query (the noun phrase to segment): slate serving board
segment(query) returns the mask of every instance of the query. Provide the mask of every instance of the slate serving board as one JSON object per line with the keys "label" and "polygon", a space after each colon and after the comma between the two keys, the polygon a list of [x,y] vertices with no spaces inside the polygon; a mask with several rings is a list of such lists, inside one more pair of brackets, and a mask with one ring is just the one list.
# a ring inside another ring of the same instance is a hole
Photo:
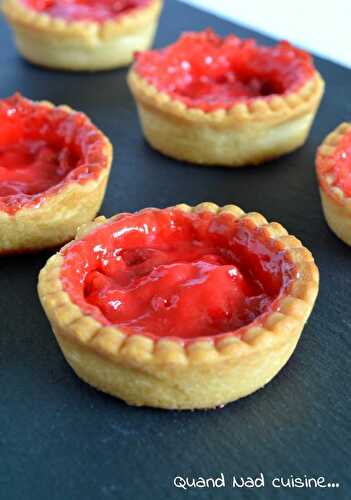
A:
{"label": "slate serving board", "polygon": [[[307,144],[297,152],[261,167],[233,171],[220,168],[208,169],[179,163],[153,152],[142,139],[134,104],[126,85],[126,70],[120,70],[97,74],[68,74],[35,68],[18,58],[5,22],[0,21],[0,96],[6,96],[17,90],[34,99],[47,99],[85,111],[110,137],[115,148],[116,157],[102,213],[109,216],[120,211],[132,211],[149,206],[164,207],[185,201],[192,204],[211,199],[219,204],[236,203],[245,210],[262,212],[270,220],[278,220],[301,239],[312,250],[321,272],[321,289],[317,304],[294,355],[285,368],[264,390],[221,410],[204,412],[168,412],[130,407],[85,385],[73,373],[64,360],[39,304],[35,288],[38,274],[50,253],[0,259],[0,447],[0,500],[142,499],[149,500],[187,498],[350,499],[350,374],[350,326],[351,250],[329,232],[322,215],[314,171],[314,156],[316,148],[326,134],[343,120],[351,118],[351,71],[321,59],[315,61],[326,82],[326,94]],[[174,1],[169,0],[162,16],[156,47],[174,41],[181,31],[211,26],[222,35],[233,31],[244,37],[255,35],[262,43],[270,40],[244,29]],[[338,489],[273,489],[269,484],[272,478],[291,475],[323,477],[328,481],[341,483]],[[215,476],[223,472],[228,483],[227,488],[180,490],[173,486],[174,476]],[[265,475],[266,487],[257,489],[231,489],[231,476],[256,475],[261,472]]]}

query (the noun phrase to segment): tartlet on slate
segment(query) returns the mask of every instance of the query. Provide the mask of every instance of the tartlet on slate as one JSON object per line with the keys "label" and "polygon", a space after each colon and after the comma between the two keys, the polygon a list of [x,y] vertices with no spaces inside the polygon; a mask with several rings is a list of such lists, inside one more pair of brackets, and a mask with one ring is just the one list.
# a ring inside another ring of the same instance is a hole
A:
{"label": "tartlet on slate", "polygon": [[136,55],[136,60],[129,74],[128,82],[136,101],[145,138],[158,151],[176,159],[204,165],[219,165],[235,167],[261,163],[294,150],[305,142],[323,94],[324,82],[314,66],[312,58],[308,54],[286,42],[281,42],[273,47],[259,46],[252,40],[242,40],[232,34],[222,39],[210,30],[197,33],[185,33],[174,44],[160,50],[147,51]]}
{"label": "tartlet on slate", "polygon": [[285,364],[293,352],[312,309],[318,292],[319,274],[311,253],[278,223],[269,223],[259,213],[244,213],[238,206],[230,205],[221,208],[212,203],[203,203],[193,208],[185,204],[163,210],[147,209],[131,214],[120,214],[108,220],[102,217],[80,229],[75,240],[49,259],[40,274],[38,287],[40,299],[65,358],[79,377],[93,386],[134,405],[144,405],[169,409],[213,408],[250,394],[268,383]]}
{"label": "tartlet on slate", "polygon": [[22,55],[32,63],[51,68],[75,71],[94,71],[111,69],[127,65],[132,62],[134,52],[147,49],[152,45],[162,6],[162,0],[120,0],[113,2],[109,0],[73,0],[69,2],[62,0],[3,0],[2,9],[14,32],[17,48]]}
{"label": "tartlet on slate", "polygon": [[112,162],[112,146],[107,138],[89,119],[85,114],[77,112],[67,106],[55,106],[48,101],[34,102],[17,94],[9,98],[0,101],[0,121],[1,125],[0,148],[0,254],[7,254],[45,249],[61,245],[74,238],[78,227],[94,218],[102,203]]}
{"label": "tartlet on slate", "polygon": [[351,123],[344,122],[326,137],[317,152],[316,161],[317,174],[320,188],[320,193],[324,214],[327,222],[331,230],[342,240],[347,244],[351,246]]}

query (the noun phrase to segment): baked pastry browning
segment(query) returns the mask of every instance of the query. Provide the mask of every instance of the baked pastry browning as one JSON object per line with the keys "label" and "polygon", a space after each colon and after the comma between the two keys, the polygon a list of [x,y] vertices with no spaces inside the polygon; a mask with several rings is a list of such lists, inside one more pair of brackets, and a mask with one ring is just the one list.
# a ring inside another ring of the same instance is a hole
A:
{"label": "baked pastry browning", "polygon": [[65,358],[80,378],[99,389],[135,405],[144,405],[169,409],[213,408],[245,396],[262,387],[276,375],[292,354],[317,296],[319,279],[318,270],[309,251],[279,224],[269,223],[258,213],[245,213],[233,204],[221,208],[212,203],[203,203],[193,208],[184,205],[162,210],[148,209],[132,214],[120,214],[108,220],[102,217],[80,229],[75,240],[50,259],[39,275],[39,296]]}
{"label": "baked pastry browning", "polygon": [[110,69],[127,65],[132,62],[134,52],[147,49],[152,45],[162,5],[162,0],[121,0],[117,1],[107,0],[73,0],[69,2],[62,0],[4,0],[2,7],[4,13],[14,31],[17,48],[22,55],[31,62],[46,67],[67,70],[84,70],[93,71]]}
{"label": "baked pastry browning", "polygon": [[157,150],[176,159],[207,165],[221,165],[235,167],[251,164],[258,164],[294,150],[305,142],[323,93],[324,82],[314,67],[311,56],[283,41],[271,48],[257,45],[253,40],[241,40],[233,35],[222,39],[209,30],[200,33],[186,33],[174,44],[164,49],[145,52],[137,55],[128,79],[130,88],[135,97],[144,134],[148,142]]}
{"label": "baked pastry browning", "polygon": [[17,94],[0,102],[0,122],[1,126],[0,149],[0,254],[37,250],[58,246],[74,238],[78,227],[94,218],[100,207],[104,196],[112,159],[112,147],[107,138],[90,121],[84,114],[76,112],[67,106],[56,107],[48,102],[34,102]]}
{"label": "baked pastry browning", "polygon": [[316,162],[317,173],[323,210],[327,222],[331,230],[342,240],[349,245],[351,245],[351,123],[343,123],[328,135],[319,148],[317,153]]}

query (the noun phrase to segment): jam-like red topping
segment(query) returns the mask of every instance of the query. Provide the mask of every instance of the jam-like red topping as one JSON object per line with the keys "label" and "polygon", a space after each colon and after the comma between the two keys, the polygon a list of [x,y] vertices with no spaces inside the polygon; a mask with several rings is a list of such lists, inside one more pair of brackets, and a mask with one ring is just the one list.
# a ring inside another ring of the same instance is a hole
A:
{"label": "jam-like red topping", "polygon": [[167,92],[172,98],[182,101],[187,107],[197,107],[207,111],[223,108],[228,110],[235,102],[261,97],[268,98],[273,95],[295,91],[314,75],[315,71],[311,57],[306,53],[294,47],[284,40],[273,47],[259,46],[253,39],[243,40],[231,34],[223,39],[210,30],[197,33],[184,33],[177,42],[163,49],[147,51],[137,55],[135,67],[137,72],[160,91]]}
{"label": "jam-like red topping", "polygon": [[70,112],[63,108],[52,108],[42,103],[36,103],[24,98],[18,94],[0,102],[0,210],[13,214],[23,207],[28,206],[39,206],[49,194],[55,192],[68,182],[75,181],[83,182],[98,175],[102,168],[106,168],[107,160],[104,150],[105,140],[101,133],[94,127],[86,116],[80,113]]}
{"label": "jam-like red topping", "polygon": [[187,214],[177,209],[158,210],[147,209],[134,214],[123,214],[113,221],[93,231],[82,240],[75,242],[63,251],[64,261],[61,273],[62,284],[74,302],[104,325],[116,325],[127,333],[141,333],[156,337],[176,337],[184,339],[212,336],[234,332],[240,336],[240,328],[252,322],[276,306],[278,298],[285,293],[294,273],[294,268],[283,252],[279,250],[274,242],[265,240],[260,232],[247,222],[234,222],[230,214],[213,215],[208,212]]}
{"label": "jam-like red topping", "polygon": [[71,21],[86,21],[103,22],[129,13],[138,8],[144,7],[150,4],[151,0],[22,0],[28,7],[51,16]]}
{"label": "jam-like red topping", "polygon": [[[334,152],[329,157],[324,157],[318,154],[317,157],[317,168],[324,187],[329,188],[329,186],[334,186],[340,188],[346,197],[351,197],[351,130],[345,134],[336,147]],[[330,184],[326,183],[326,176],[329,175],[332,180]]]}

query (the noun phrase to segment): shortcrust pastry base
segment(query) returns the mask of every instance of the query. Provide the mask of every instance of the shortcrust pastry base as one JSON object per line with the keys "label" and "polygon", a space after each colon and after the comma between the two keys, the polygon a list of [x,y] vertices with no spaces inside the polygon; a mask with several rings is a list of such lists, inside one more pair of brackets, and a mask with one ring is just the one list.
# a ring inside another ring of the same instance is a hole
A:
{"label": "shortcrust pastry base", "polygon": [[351,246],[351,199],[349,205],[347,206],[339,203],[327,194],[320,188],[320,193],[323,211],[326,220],[328,225],[333,232],[343,241],[347,244]]}
{"label": "shortcrust pastry base", "polygon": [[84,184],[72,182],[54,195],[50,195],[38,208],[34,207],[23,208],[13,215],[0,211],[0,254],[20,253],[57,247],[73,239],[79,226],[92,220],[99,210],[104,197],[109,173],[109,169],[105,169],[99,175],[98,179],[89,181]]}
{"label": "shortcrust pastry base", "polygon": [[47,15],[39,13],[35,14],[24,5],[19,5],[20,0],[6,0],[3,9],[14,30],[17,49],[23,57],[34,64],[50,68],[74,71],[90,71],[107,70],[128,65],[132,62],[134,52],[148,49],[152,45],[157,27],[162,4],[162,0],[154,0],[150,6],[143,8],[141,12],[124,16],[116,21],[107,21],[100,26],[96,23],[79,21],[69,23],[64,20],[51,18]]}
{"label": "shortcrust pastry base", "polygon": [[285,96],[276,96],[269,100],[258,98],[248,104],[239,103],[228,111],[222,110],[206,113],[197,108],[188,109],[179,101],[173,100],[166,94],[159,92],[142,78],[132,69],[129,75],[129,84],[136,100],[139,115],[145,137],[152,147],[164,154],[179,160],[204,165],[238,167],[250,164],[259,164],[292,151],[303,145],[307,138],[323,93],[324,83],[318,74],[297,93]]}
{"label": "shortcrust pastry base", "polygon": [[84,381],[95,388],[123,400],[128,404],[135,406],[147,406],[166,409],[213,409],[251,394],[270,382],[285,364],[293,353],[301,333],[301,329],[290,333],[291,337],[288,341],[278,345],[268,344],[267,348],[253,354],[246,353],[244,358],[234,356],[230,359],[225,359],[220,355],[218,361],[201,366],[179,366],[168,363],[164,366],[160,365],[155,371],[149,371],[140,367],[113,363],[98,354],[84,349],[56,333],[56,337],[66,360],[78,376]]}
{"label": "shortcrust pastry base", "polygon": [[[244,397],[267,384],[285,364],[293,352],[312,309],[318,292],[319,275],[312,256],[297,239],[289,235],[283,227],[276,223],[268,224],[264,217],[256,213],[246,214],[233,204],[222,209],[211,203],[203,203],[192,210],[208,210],[215,213],[221,210],[231,213],[235,219],[244,217],[271,237],[277,240],[282,249],[286,249],[298,269],[298,275],[288,295],[282,298],[279,309],[267,315],[261,325],[247,327],[242,339],[230,336],[217,342],[213,339],[198,339],[186,345],[174,339],[162,339],[154,340],[143,335],[126,335],[116,327],[105,327],[91,317],[84,314],[63,289],[60,277],[63,255],[57,254],[50,259],[40,274],[38,287],[40,299],[65,358],[79,377],[91,385],[136,406],[143,405],[167,409],[200,409],[213,408]],[[84,228],[77,234],[77,240],[91,230],[94,225],[106,222],[102,217]],[[180,209],[188,211],[193,209],[181,204]]]}

